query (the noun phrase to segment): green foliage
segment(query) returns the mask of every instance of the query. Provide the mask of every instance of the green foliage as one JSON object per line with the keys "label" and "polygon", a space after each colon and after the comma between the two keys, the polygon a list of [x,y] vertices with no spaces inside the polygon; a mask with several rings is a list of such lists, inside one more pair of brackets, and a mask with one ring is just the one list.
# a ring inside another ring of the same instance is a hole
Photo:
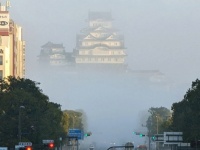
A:
{"label": "green foliage", "polygon": [[200,104],[200,80],[197,79],[196,81],[192,82],[192,86],[191,87],[186,93],[182,101],[175,103],[173,103],[172,108],[173,112],[172,117],[172,123],[171,128],[175,131],[180,131],[184,133],[183,135],[184,141],[189,142],[192,140],[199,139],[200,139],[200,110],[199,112]]}
{"label": "green foliage", "polygon": [[169,130],[169,126],[170,124],[169,119],[171,118],[171,114],[170,110],[164,107],[155,108],[151,107],[148,111],[149,111],[150,115],[147,120],[146,125],[148,129],[149,134],[152,135],[157,134],[158,131],[158,134]]}
{"label": "green foliage", "polygon": [[74,128],[82,130],[84,130],[82,118],[82,112],[71,110],[64,110],[63,113],[65,116],[65,120],[62,121],[65,122],[65,131],[69,132],[67,131],[71,128]]}
{"label": "green foliage", "polygon": [[[42,142],[43,139],[54,139],[56,143],[56,141],[60,136],[64,136],[64,130],[61,123],[62,121],[62,113],[60,105],[55,103],[49,102],[49,97],[42,93],[42,90],[38,87],[39,83],[34,82],[29,79],[17,78],[11,76],[0,81],[0,104],[1,102],[0,109],[0,145],[8,146],[12,146],[16,145],[19,141],[18,129],[19,121],[19,112],[21,115],[21,133],[22,141],[30,141],[34,144],[38,144]],[[23,110],[21,106],[24,106]]]}
{"label": "green foliage", "polygon": [[65,132],[67,133],[69,129],[69,121],[70,123],[69,118],[70,118],[69,114],[65,111],[63,111],[63,115],[61,124],[62,124],[63,127]]}

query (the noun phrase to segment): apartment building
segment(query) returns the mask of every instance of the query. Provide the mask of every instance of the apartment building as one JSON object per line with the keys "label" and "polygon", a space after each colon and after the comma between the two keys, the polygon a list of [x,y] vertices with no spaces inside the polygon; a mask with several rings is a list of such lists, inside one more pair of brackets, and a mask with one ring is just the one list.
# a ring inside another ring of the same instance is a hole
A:
{"label": "apartment building", "polygon": [[9,5],[9,1],[7,1],[5,6],[3,6],[0,2],[0,79],[2,79],[5,77],[10,76],[21,77],[21,78],[25,77],[25,41],[23,41],[22,36],[22,27],[21,27],[14,22],[10,17],[9,10],[8,12]]}

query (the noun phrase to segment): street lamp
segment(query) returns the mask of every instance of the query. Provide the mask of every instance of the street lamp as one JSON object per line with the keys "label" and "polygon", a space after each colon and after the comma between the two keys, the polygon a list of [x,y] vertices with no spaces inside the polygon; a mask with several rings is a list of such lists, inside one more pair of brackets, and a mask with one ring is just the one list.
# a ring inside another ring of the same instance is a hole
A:
{"label": "street lamp", "polygon": [[18,130],[19,142],[21,142],[21,109],[24,109],[26,107],[24,106],[20,106],[19,109],[19,115],[18,126]]}
{"label": "street lamp", "polygon": [[156,116],[157,122],[157,135],[158,133],[158,116]]}
{"label": "street lamp", "polygon": [[75,121],[76,116],[71,117],[73,118],[73,128],[74,130],[74,126],[76,119]]}
{"label": "street lamp", "polygon": [[[157,136],[158,134],[158,116],[156,116],[157,122]],[[159,143],[156,142],[156,149],[159,150]]]}
{"label": "street lamp", "polygon": [[[151,135],[149,130],[147,126],[147,123],[146,125],[142,124],[142,127],[146,127],[148,131],[147,135],[148,137],[149,142],[148,140],[149,147],[148,150],[152,149],[150,147],[151,140],[150,142]],[[147,121],[150,122],[150,120]]]}

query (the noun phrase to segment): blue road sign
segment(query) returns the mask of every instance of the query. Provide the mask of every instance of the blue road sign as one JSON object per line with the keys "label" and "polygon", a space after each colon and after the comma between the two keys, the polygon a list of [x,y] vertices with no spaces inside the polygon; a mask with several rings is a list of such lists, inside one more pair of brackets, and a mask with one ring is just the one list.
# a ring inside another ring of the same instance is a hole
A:
{"label": "blue road sign", "polygon": [[72,137],[79,139],[83,139],[84,135],[83,131],[79,129],[69,129],[68,134],[68,136],[74,138]]}

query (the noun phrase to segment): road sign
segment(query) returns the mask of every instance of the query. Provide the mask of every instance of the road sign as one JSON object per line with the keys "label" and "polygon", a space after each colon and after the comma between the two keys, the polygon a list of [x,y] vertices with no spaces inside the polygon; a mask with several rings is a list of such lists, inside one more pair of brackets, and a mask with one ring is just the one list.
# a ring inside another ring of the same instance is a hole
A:
{"label": "road sign", "polygon": [[156,134],[152,137],[154,137],[153,141],[158,142],[163,142],[164,140],[164,135],[162,134]]}
{"label": "road sign", "polygon": [[19,144],[17,145],[24,146],[32,146],[32,143],[30,142],[19,142]]}
{"label": "road sign", "polygon": [[82,133],[82,130],[78,129],[69,129],[69,133]]}
{"label": "road sign", "polygon": [[178,143],[178,146],[181,147],[190,147],[192,145],[189,143]]}
{"label": "road sign", "polygon": [[54,140],[43,140],[43,142],[42,140],[43,144],[50,143],[54,143]]}
{"label": "road sign", "polygon": [[69,137],[73,137],[79,139],[83,139],[84,136],[82,135],[84,134],[82,130],[78,129],[69,129],[68,134]]}
{"label": "road sign", "polygon": [[5,147],[0,147],[0,150],[7,150],[9,148]]}
{"label": "road sign", "polygon": [[183,137],[181,136],[183,136],[183,132],[164,132],[164,144],[176,144],[184,142],[183,141]]}

